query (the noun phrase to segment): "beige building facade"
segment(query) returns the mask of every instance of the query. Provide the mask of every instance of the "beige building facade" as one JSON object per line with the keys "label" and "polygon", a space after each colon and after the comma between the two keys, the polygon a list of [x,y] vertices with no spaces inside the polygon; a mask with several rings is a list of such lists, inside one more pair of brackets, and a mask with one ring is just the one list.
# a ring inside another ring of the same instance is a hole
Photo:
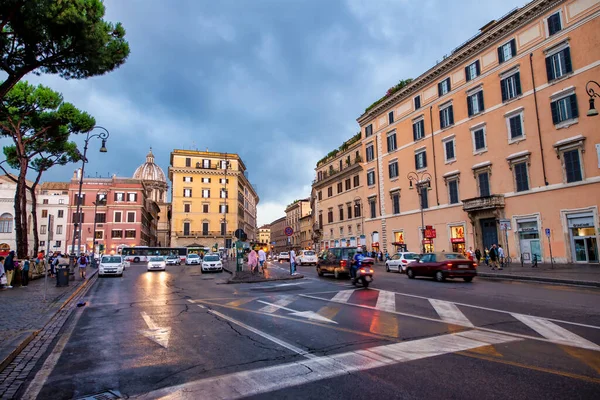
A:
{"label": "beige building facade", "polygon": [[283,251],[290,251],[290,246],[288,243],[288,238],[285,234],[284,231],[287,226],[287,219],[285,216],[273,221],[270,225],[270,234],[272,246],[272,251],[277,254]]}
{"label": "beige building facade", "polygon": [[314,245],[312,237],[313,235],[313,220],[312,213],[300,218],[299,222],[300,236],[299,241],[300,239],[300,248],[306,250],[310,250],[314,249]]}
{"label": "beige building facade", "polygon": [[[550,245],[556,262],[598,263],[600,183],[600,117],[586,117],[588,102],[586,83],[600,77],[600,2],[585,0],[536,0],[483,27],[477,36],[455,49],[441,62],[401,89],[396,90],[371,107],[358,119],[362,133],[362,152],[366,155],[361,177],[365,182],[365,227],[368,248],[392,252],[406,245],[410,251],[461,251],[470,247],[483,249],[495,243],[501,244],[514,260],[550,262]],[[334,205],[320,206],[316,213],[337,210]],[[427,237],[423,237],[424,227],[429,227]]]}
{"label": "beige building facade", "polygon": [[310,198],[295,201],[286,207],[286,219],[287,227],[292,228],[293,232],[289,239],[290,245],[295,250],[301,249],[301,235],[300,220],[305,217],[311,214]]}
{"label": "beige building facade", "polygon": [[258,238],[258,242],[262,243],[271,244],[271,233],[270,226],[268,225],[264,225],[259,228]]}

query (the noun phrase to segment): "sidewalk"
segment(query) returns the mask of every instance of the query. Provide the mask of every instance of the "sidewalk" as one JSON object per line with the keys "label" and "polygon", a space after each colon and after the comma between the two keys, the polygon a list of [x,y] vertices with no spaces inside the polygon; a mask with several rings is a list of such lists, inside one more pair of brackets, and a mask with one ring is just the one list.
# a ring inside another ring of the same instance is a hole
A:
{"label": "sidewalk", "polygon": [[[20,286],[9,289],[0,290],[0,373],[4,368],[34,337],[37,333],[70,298],[81,286],[84,281],[77,274],[74,281],[70,281],[68,287],[56,287],[56,279],[48,277],[46,302],[44,304],[44,279],[37,279],[29,282],[28,286],[24,287]],[[96,273],[97,269],[87,267],[86,275],[89,279]]]}
{"label": "sidewalk", "polygon": [[237,273],[235,262],[228,263],[224,263],[224,270],[233,275],[226,283],[248,283],[273,281],[301,279],[305,277],[297,269],[298,275],[291,276],[289,272],[289,268],[269,263],[265,269],[264,274],[256,273],[252,274],[249,270],[248,264],[244,264],[243,271]]}
{"label": "sidewalk", "polygon": [[478,276],[484,278],[514,280],[522,280],[575,285],[584,286],[593,286],[600,287],[600,265],[596,264],[553,264],[538,264],[538,268],[532,268],[530,263],[525,265],[522,268],[520,263],[513,263],[502,270],[492,270],[483,263],[478,268]]}

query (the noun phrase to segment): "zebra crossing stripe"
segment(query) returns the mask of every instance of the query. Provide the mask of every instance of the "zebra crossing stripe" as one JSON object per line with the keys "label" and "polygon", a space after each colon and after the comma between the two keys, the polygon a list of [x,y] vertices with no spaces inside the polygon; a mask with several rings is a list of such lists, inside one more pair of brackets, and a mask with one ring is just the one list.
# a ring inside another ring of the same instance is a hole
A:
{"label": "zebra crossing stripe", "polygon": [[340,291],[330,300],[332,301],[342,303],[347,303],[352,294],[354,293],[355,289],[353,289],[349,290]]}
{"label": "zebra crossing stripe", "polygon": [[227,306],[238,307],[244,304],[251,302],[256,299],[256,297],[253,297],[249,298],[243,298],[229,302],[225,304]]}
{"label": "zebra crossing stripe", "polygon": [[280,299],[276,301],[271,305],[268,305],[258,310],[261,312],[268,313],[272,313],[276,311],[281,308],[285,307],[293,302],[296,299],[292,296],[287,296],[285,297]]}
{"label": "zebra crossing stripe", "polygon": [[454,303],[439,300],[429,299],[430,303],[443,321],[448,323],[470,327],[475,327],[469,320],[458,308]]}
{"label": "zebra crossing stripe", "polygon": [[379,310],[395,312],[396,310],[395,297],[395,293],[387,291],[379,291],[377,302],[375,308]]}
{"label": "zebra crossing stripe", "polygon": [[569,331],[554,323],[542,318],[519,314],[510,314],[515,318],[537,332],[542,336],[556,343],[599,351],[600,351],[600,346],[597,345]]}

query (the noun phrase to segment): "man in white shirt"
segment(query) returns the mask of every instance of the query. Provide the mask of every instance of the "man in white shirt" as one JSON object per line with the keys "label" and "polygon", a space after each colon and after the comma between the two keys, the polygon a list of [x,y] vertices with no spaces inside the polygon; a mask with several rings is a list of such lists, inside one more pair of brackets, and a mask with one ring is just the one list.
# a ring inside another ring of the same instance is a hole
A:
{"label": "man in white shirt", "polygon": [[500,268],[498,269],[502,269],[504,267],[505,257],[504,251],[500,244],[499,246],[498,244],[498,250],[497,248],[500,264]]}
{"label": "man in white shirt", "polygon": [[296,255],[294,250],[291,250],[289,254],[290,256],[290,274],[292,275],[296,275]]}
{"label": "man in white shirt", "polygon": [[266,259],[266,255],[265,251],[261,248],[258,252],[258,258],[259,264],[261,268],[261,272],[264,271]]}

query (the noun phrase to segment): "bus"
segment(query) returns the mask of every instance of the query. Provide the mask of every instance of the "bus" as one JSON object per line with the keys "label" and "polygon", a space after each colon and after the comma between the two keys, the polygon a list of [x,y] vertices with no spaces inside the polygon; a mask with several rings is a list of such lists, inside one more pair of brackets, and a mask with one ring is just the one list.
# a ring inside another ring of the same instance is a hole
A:
{"label": "bus", "polygon": [[126,247],[122,248],[120,254],[124,257],[125,261],[134,262],[146,262],[150,256],[159,256],[178,255],[181,261],[185,262],[188,252],[186,247],[178,247],[174,248],[168,247],[155,247],[137,246],[135,247]]}

